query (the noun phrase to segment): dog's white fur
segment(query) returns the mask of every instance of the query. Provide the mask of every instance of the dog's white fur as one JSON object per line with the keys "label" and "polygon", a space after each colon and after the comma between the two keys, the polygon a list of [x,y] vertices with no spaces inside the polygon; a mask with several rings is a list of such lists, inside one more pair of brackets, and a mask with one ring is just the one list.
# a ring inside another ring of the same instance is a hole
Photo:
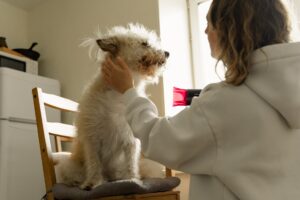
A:
{"label": "dog's white fur", "polygon": [[[154,176],[162,176],[162,166],[152,161],[145,159],[141,161],[139,167],[140,153],[140,141],[134,137],[132,132],[124,116],[125,108],[121,98],[121,94],[107,87],[103,81],[100,69],[86,88],[79,103],[79,113],[76,118],[75,123],[78,134],[73,146],[72,155],[67,155],[68,159],[61,159],[56,169],[59,171],[59,181],[71,185],[78,185],[82,188],[89,189],[107,181]],[[85,41],[82,45],[90,47],[90,54],[94,53],[94,57],[101,63],[107,53],[114,57],[119,56],[123,58],[130,68],[133,75],[135,86],[140,93],[144,95],[144,89],[147,84],[157,82],[167,58],[169,54],[161,49],[159,39],[155,33],[138,24],[130,24],[126,27],[115,27],[111,29],[105,34],[97,33],[96,36]]]}

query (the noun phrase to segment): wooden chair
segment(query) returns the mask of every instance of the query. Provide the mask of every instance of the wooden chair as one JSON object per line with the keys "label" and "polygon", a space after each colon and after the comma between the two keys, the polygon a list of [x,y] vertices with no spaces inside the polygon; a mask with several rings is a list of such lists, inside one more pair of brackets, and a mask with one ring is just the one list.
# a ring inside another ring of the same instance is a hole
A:
{"label": "wooden chair", "polygon": [[[51,94],[44,93],[41,88],[33,88],[32,92],[33,98],[36,117],[39,141],[43,168],[46,191],[51,191],[51,189],[56,183],[56,179],[54,165],[52,158],[53,154],[56,152],[52,150],[50,139],[50,135],[53,135],[55,139],[56,151],[61,151],[61,141],[71,141],[75,136],[75,128],[71,125],[61,123],[53,122],[48,122],[47,120],[45,107],[47,106],[61,111],[78,112],[78,103],[68,99],[58,96]],[[179,200],[180,196],[178,191],[169,191],[165,192],[161,192],[144,194],[136,194],[121,196],[105,197],[97,198],[97,200],[120,200],[124,199],[129,200],[139,199],[144,200]],[[54,200],[53,194],[51,192],[47,194],[47,200]],[[172,176],[172,169],[166,169],[166,176]]]}

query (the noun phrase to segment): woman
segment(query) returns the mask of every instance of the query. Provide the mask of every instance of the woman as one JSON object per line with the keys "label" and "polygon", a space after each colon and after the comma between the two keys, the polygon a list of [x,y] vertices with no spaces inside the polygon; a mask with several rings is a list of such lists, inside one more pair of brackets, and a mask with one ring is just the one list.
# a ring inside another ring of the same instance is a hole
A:
{"label": "woman", "polygon": [[136,137],[141,140],[144,154],[150,158],[166,165],[171,168],[186,172],[191,174],[190,193],[190,200],[234,200],[238,199],[253,200],[269,200],[300,199],[300,43],[290,43],[290,24],[287,11],[280,0],[213,0],[207,17],[208,25],[206,31],[210,45],[212,56],[223,62],[226,67],[225,81],[207,86],[198,98],[193,98],[192,105],[173,117],[158,117],[156,107],[148,99],[138,96],[127,65],[121,58],[114,63],[108,58],[103,64],[102,70],[106,81],[112,88],[123,94],[123,98],[126,105],[126,117]]}

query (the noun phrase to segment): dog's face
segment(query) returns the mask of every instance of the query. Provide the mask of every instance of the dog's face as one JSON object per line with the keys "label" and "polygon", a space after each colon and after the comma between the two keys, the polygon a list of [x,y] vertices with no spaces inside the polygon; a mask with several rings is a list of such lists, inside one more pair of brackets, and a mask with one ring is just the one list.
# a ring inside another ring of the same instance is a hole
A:
{"label": "dog's face", "polygon": [[159,76],[166,61],[169,56],[169,53],[161,49],[159,39],[154,32],[148,30],[140,25],[132,25],[132,24],[127,27],[129,28],[121,27],[116,27],[110,30],[107,35],[102,36],[96,40],[98,44],[102,51],[110,53],[114,57],[119,56],[123,58],[126,62],[132,71],[134,73],[141,76],[143,80],[146,78],[155,79]]}

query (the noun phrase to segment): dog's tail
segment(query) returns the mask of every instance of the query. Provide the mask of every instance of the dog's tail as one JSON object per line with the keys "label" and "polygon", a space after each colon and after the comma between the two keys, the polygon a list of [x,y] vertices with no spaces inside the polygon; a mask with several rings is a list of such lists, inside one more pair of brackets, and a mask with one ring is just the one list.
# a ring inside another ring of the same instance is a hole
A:
{"label": "dog's tail", "polygon": [[77,186],[81,184],[85,179],[85,170],[83,164],[73,159],[72,160],[71,153],[69,152],[58,152],[53,155],[53,161],[55,165],[56,179],[58,183],[64,183],[71,186]]}
{"label": "dog's tail", "polygon": [[57,153],[53,153],[52,156],[53,164],[55,165],[59,164],[63,160],[69,159],[71,157],[71,153],[69,152],[55,152]]}

